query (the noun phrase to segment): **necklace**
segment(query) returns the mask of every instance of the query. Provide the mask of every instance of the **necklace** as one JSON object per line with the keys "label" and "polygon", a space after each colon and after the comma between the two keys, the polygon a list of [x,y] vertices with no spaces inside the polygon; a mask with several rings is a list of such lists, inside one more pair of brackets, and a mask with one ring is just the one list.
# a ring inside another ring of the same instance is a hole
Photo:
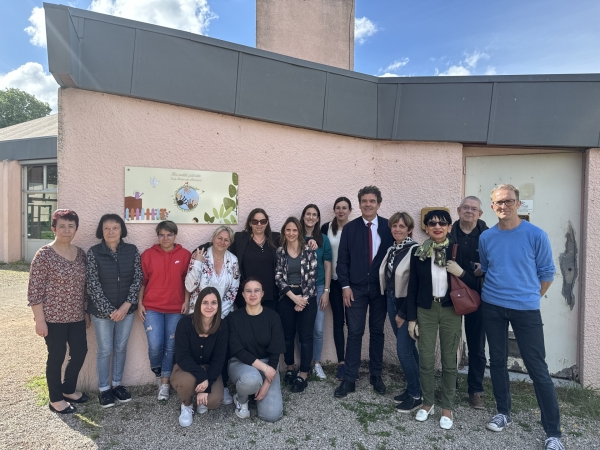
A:
{"label": "necklace", "polygon": [[262,249],[260,250],[264,252],[264,246],[266,242],[266,235],[260,243],[256,241],[256,239],[253,235],[253,239],[256,244]]}

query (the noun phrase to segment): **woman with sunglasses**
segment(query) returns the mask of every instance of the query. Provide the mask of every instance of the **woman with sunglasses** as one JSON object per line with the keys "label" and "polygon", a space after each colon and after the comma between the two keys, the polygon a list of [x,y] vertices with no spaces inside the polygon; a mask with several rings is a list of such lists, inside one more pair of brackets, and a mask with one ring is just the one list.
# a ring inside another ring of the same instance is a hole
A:
{"label": "woman with sunglasses", "polygon": [[[280,299],[277,306],[284,332],[286,350],[285,355],[285,361],[287,368],[284,381],[291,385],[291,392],[303,392],[307,385],[307,377],[310,370],[313,354],[313,335],[315,320],[318,308],[316,298],[317,261],[316,252],[306,245],[301,232],[302,228],[299,221],[294,217],[289,217],[284,223],[281,233],[281,246],[277,250],[277,261],[275,278],[280,291]],[[296,374],[294,370],[294,354],[296,333],[298,333],[300,345],[300,371]]]}
{"label": "woman with sunglasses", "polygon": [[301,218],[302,233],[307,241],[310,239],[314,239],[318,246],[316,250],[317,264],[316,297],[318,305],[313,334],[313,358],[314,364],[313,372],[319,379],[324,380],[326,376],[321,365],[321,359],[323,344],[323,331],[325,311],[329,304],[329,300],[331,276],[332,252],[331,245],[327,236],[322,234],[320,228],[320,211],[317,205],[313,204],[309,204],[303,210]]}
{"label": "woman with sunglasses", "polygon": [[466,261],[462,261],[458,253],[456,262],[452,260],[452,242],[448,238],[449,227],[453,221],[446,210],[432,210],[425,215],[424,222],[429,238],[414,251],[410,266],[410,275],[406,300],[400,309],[407,319],[409,333],[412,338],[419,341],[419,356],[420,380],[423,397],[423,403],[416,415],[416,421],[424,422],[434,413],[435,388],[434,371],[436,338],[439,332],[442,368],[442,383],[440,427],[445,430],[453,427],[453,411],[457,374],[457,361],[456,354],[461,335],[461,316],[456,314],[450,295],[450,275],[459,276],[472,290],[477,288],[477,280]]}
{"label": "woman with sunglasses", "polygon": [[331,307],[333,322],[333,335],[338,363],[336,374],[336,379],[341,382],[344,376],[345,346],[344,326],[345,322],[345,309],[342,296],[342,287],[338,282],[336,270],[338,251],[343,228],[348,223],[350,214],[352,210],[351,201],[346,197],[339,197],[334,201],[333,209],[335,216],[333,220],[324,224],[321,228],[321,233],[329,239],[332,250],[331,277],[329,298]]}

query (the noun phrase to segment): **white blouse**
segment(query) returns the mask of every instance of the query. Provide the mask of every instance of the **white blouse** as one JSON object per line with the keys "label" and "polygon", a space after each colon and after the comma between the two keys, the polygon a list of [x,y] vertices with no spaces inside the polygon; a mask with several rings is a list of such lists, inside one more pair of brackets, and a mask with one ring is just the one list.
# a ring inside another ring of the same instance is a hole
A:
{"label": "white blouse", "polygon": [[338,251],[341,237],[343,229],[338,229],[337,235],[334,235],[332,231],[332,223],[330,222],[328,229],[327,236],[330,242],[332,251],[332,268],[331,273],[332,279],[337,280],[337,275],[336,268],[338,255]]}
{"label": "white blouse", "polygon": [[432,295],[435,297],[445,297],[448,290],[448,286],[447,271],[445,267],[440,267],[434,263],[434,255],[432,255],[431,260],[432,287]]}

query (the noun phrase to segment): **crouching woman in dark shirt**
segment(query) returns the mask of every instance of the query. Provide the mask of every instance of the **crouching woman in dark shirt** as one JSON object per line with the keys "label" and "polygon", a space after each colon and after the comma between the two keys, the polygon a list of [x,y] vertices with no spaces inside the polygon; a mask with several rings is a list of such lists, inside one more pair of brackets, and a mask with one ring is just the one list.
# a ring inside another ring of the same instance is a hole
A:
{"label": "crouching woman in dark shirt", "polygon": [[280,356],[285,350],[283,331],[279,315],[273,310],[262,306],[261,302],[264,295],[262,283],[254,277],[247,277],[242,284],[241,289],[246,306],[231,313],[228,317],[230,353],[232,357],[229,363],[229,373],[230,379],[236,386],[236,393],[234,397],[235,413],[239,418],[246,419],[250,417],[250,413],[248,409],[248,396],[254,394],[257,403],[258,417],[266,422],[275,422],[283,417],[283,404],[278,367],[278,363]]}
{"label": "crouching woman in dark shirt", "polygon": [[178,322],[175,335],[175,350],[174,365],[170,380],[182,401],[179,422],[181,426],[186,427],[192,424],[195,404],[199,415],[218,408],[223,400],[224,388],[221,373],[225,363],[228,344],[228,331],[226,322],[221,321],[222,302],[218,290],[213,287],[206,287],[199,293],[194,312],[192,316],[185,316]]}

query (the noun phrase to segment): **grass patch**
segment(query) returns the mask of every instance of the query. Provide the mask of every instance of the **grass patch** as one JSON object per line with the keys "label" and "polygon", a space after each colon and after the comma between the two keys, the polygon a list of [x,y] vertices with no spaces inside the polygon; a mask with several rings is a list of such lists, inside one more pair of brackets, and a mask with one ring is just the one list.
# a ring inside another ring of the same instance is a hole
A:
{"label": "grass patch", "polygon": [[391,436],[391,432],[387,431],[382,431],[378,432],[375,432],[371,434],[375,436],[385,437],[389,437]]}
{"label": "grass patch", "polygon": [[355,442],[355,447],[356,445],[357,450],[368,450],[363,444],[359,442]]}
{"label": "grass patch", "polygon": [[26,388],[31,390],[34,392],[37,406],[43,406],[49,403],[49,396],[46,378],[45,375],[38,375],[30,378],[25,385]]}
{"label": "grass patch", "polygon": [[524,431],[531,432],[532,430],[531,426],[528,423],[520,421],[516,423],[523,428]]}
{"label": "grass patch", "polygon": [[304,438],[304,441],[309,441],[311,440],[311,436],[310,434],[306,434]]}
{"label": "grass patch", "polygon": [[294,445],[296,444],[296,439],[294,438],[289,438],[284,442]]}
{"label": "grass patch", "polygon": [[557,397],[561,408],[561,415],[583,418],[596,421],[600,420],[600,396],[598,391],[590,387],[583,388],[577,387],[561,387],[556,389]]}
{"label": "grass patch", "polygon": [[22,272],[29,272],[31,263],[28,261],[21,260],[19,261],[8,263],[0,262],[0,270],[4,270]]}
{"label": "grass patch", "polygon": [[381,419],[387,419],[395,410],[395,405],[391,404],[380,404],[362,401],[354,402],[353,403],[343,402],[340,403],[346,410],[356,413],[358,422],[362,425],[365,432],[368,432],[368,425],[378,421]]}
{"label": "grass patch", "polygon": [[101,423],[104,418],[104,409],[97,403],[90,401],[85,406],[84,410],[73,415],[78,418],[82,423],[84,427],[93,430],[98,430],[103,427]]}
{"label": "grass patch", "polygon": [[330,444],[332,447],[336,447],[336,437],[332,437],[330,440]]}

